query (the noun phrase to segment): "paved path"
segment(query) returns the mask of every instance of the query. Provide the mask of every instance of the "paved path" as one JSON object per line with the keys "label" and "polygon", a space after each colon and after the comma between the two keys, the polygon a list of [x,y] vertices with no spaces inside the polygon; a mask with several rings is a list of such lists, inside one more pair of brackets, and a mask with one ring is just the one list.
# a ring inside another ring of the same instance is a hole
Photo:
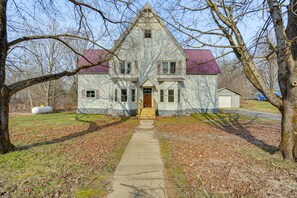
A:
{"label": "paved path", "polygon": [[281,118],[281,114],[270,113],[257,111],[251,110],[241,109],[241,108],[239,109],[224,109],[223,112],[230,113],[235,113],[244,115],[258,118],[261,118],[275,120],[279,120],[280,122]]}
{"label": "paved path", "polygon": [[163,163],[161,159],[160,153],[160,149],[158,141],[154,136],[153,125],[154,121],[150,120],[140,120],[140,124],[137,130],[131,139],[117,168],[116,169],[114,177],[113,186],[114,191],[107,196],[110,198],[121,198],[144,197],[165,197],[163,170],[164,168]]}

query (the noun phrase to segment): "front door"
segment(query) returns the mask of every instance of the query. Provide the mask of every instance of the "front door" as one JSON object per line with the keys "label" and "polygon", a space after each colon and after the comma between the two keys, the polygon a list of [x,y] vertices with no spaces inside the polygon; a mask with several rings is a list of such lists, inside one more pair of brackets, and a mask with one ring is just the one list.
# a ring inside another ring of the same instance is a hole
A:
{"label": "front door", "polygon": [[143,88],[143,93],[144,101],[143,103],[144,107],[152,107],[152,88]]}

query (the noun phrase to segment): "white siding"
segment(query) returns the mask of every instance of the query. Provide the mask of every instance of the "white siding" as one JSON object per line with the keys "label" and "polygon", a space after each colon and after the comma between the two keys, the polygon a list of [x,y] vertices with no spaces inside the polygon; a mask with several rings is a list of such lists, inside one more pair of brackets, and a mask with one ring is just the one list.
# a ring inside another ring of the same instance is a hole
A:
{"label": "white siding", "polygon": [[191,112],[192,111],[197,112],[201,111],[202,112],[216,112],[218,107],[217,100],[217,76],[215,75],[187,75],[183,85],[185,85],[184,98],[187,110]]}
{"label": "white siding", "polygon": [[[142,87],[154,85],[152,91],[152,100],[156,99],[158,111],[162,115],[171,115],[184,114],[187,112],[215,112],[217,109],[217,75],[186,75],[186,58],[183,53],[176,44],[172,38],[160,23],[151,15],[149,19],[145,21],[143,18],[138,21],[126,37],[120,48],[116,52],[117,56],[114,56],[109,62],[109,74],[97,74],[93,75],[89,74],[82,74],[78,75],[78,109],[96,109],[92,112],[102,113],[107,112],[115,115],[125,113],[130,114],[132,110],[136,114],[138,100],[143,98]],[[159,61],[176,61],[176,75],[157,75],[157,66]],[[119,71],[119,61],[132,62],[133,73],[128,75],[122,75]],[[99,99],[82,99],[81,94],[83,89],[88,90],[95,89],[99,89]],[[121,89],[126,88],[128,92],[128,98],[127,102],[121,102]],[[174,102],[168,102],[168,90],[174,89]],[[152,29],[152,38],[144,38],[144,29]],[[131,103],[131,89],[136,89],[136,101]],[[123,80],[127,77],[139,78],[137,82],[132,82],[128,80]],[[160,90],[164,89],[164,102],[160,102]],[[140,88],[139,86],[148,76],[152,83],[145,82]],[[171,82],[167,79],[165,82],[158,81],[158,78],[172,78]],[[114,94],[116,88],[117,90],[118,100],[114,102]],[[136,60],[138,63],[138,72],[136,73],[134,66]],[[182,66],[181,73],[179,73],[178,66],[179,60]],[[181,93],[181,101],[178,103],[178,89]],[[176,82],[177,78],[184,78],[184,82]],[[113,79],[115,76],[117,80]]]}
{"label": "white siding", "polygon": [[[137,60],[138,62],[138,66],[139,74],[138,72],[139,82],[142,82],[145,78],[149,76],[152,80],[156,81],[157,75],[157,61],[182,61],[182,75],[185,75],[186,62],[186,58],[165,30],[160,24],[154,17],[150,16],[149,21],[144,22],[144,20],[140,19],[137,24],[133,27],[131,32],[126,37],[123,43],[117,53],[117,57],[112,58],[112,64],[119,68],[119,62],[118,58],[122,60],[134,62],[132,61]],[[152,29],[152,38],[144,38],[144,29]],[[122,76],[118,71],[118,76]]]}
{"label": "white siding", "polygon": [[[239,108],[240,106],[240,95],[229,90],[225,88],[223,89],[221,89],[218,93],[219,96],[227,96],[231,97],[231,108]],[[224,108],[226,106],[219,106],[220,108]]]}
{"label": "white siding", "polygon": [[[108,109],[110,106],[110,97],[111,99],[110,86],[111,82],[108,74],[103,74],[99,75],[97,74],[79,74],[78,77],[78,110],[80,109]],[[82,97],[83,91],[83,90],[87,91],[88,90],[99,90],[99,99],[93,98],[87,98],[83,96]],[[92,112],[92,110],[90,110],[89,114],[90,113],[95,113],[97,112]]]}

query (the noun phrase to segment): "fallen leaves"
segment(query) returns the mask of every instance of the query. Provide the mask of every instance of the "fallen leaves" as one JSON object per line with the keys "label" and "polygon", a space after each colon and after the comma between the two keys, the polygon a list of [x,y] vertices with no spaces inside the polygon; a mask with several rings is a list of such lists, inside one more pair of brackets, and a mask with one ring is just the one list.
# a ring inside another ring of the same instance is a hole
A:
{"label": "fallen leaves", "polygon": [[[183,188],[196,188],[196,192],[213,195],[249,196],[254,196],[265,197],[270,195],[275,196],[281,195],[287,197],[297,197],[297,184],[296,180],[297,174],[297,166],[288,165],[280,159],[279,154],[270,154],[276,152],[280,139],[280,127],[278,123],[272,122],[251,122],[248,120],[234,120],[230,119],[229,123],[221,120],[206,120],[207,122],[201,123],[201,121],[196,124],[189,121],[170,122],[168,117],[165,123],[160,117],[157,121],[157,130],[159,131],[161,140],[171,143],[171,163],[181,167],[188,181]],[[279,164],[279,166],[273,165],[273,162]],[[183,116],[183,121],[187,118]],[[194,119],[189,116],[189,120]],[[275,179],[280,177],[282,179]]]}
{"label": "fallen leaves", "polygon": [[23,197],[73,197],[77,194],[82,196],[89,195],[104,196],[108,191],[112,174],[120,160],[123,152],[134,130],[136,121],[133,119],[110,118],[98,115],[82,116],[78,119],[76,114],[65,113],[49,114],[50,115],[35,116],[17,117],[11,121],[11,133],[12,140],[21,150],[0,156],[0,196]]}

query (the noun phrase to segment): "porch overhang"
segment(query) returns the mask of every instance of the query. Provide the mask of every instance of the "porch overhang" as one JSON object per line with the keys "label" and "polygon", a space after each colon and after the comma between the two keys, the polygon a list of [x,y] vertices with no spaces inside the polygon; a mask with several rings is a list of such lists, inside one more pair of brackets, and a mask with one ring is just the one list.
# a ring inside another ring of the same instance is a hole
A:
{"label": "porch overhang", "polygon": [[154,82],[151,78],[148,77],[144,79],[139,85],[139,87],[155,87],[158,85],[156,83],[158,82]]}

